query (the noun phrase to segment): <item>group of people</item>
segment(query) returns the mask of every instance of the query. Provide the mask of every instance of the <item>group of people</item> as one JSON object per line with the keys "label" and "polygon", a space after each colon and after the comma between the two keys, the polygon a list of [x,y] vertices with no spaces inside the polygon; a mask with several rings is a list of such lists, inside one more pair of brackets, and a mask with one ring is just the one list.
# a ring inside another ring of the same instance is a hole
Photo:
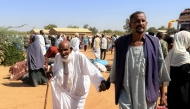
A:
{"label": "group of people", "polygon": [[[156,37],[145,33],[147,22],[145,13],[141,11],[138,11],[131,14],[129,25],[132,31],[132,33],[118,38],[114,36],[112,46],[114,49],[114,55],[113,62],[109,77],[106,79],[102,76],[100,72],[89,60],[84,54],[79,51],[81,41],[78,39],[79,35],[77,32],[74,37],[69,41],[63,38],[56,43],[56,50],[52,57],[54,57],[53,63],[45,75],[46,68],[44,65],[46,57],[49,57],[51,53],[46,51],[50,50],[51,46],[46,50],[45,45],[41,43],[42,37],[34,34],[30,36],[30,43],[27,49],[27,64],[29,71],[29,83],[34,86],[41,84],[47,83],[48,79],[50,80],[52,92],[53,109],[84,109],[85,101],[89,91],[91,81],[98,92],[107,91],[110,87],[112,82],[115,86],[115,105],[119,104],[119,109],[155,109],[157,105],[157,101],[160,94],[160,105],[165,106],[169,109],[190,109],[190,55],[187,50],[190,46],[190,32],[182,30],[176,33],[172,39],[168,40],[169,44],[164,41],[164,33],[157,33]],[[108,47],[105,35],[102,35],[101,41],[98,33],[92,41],[93,45],[92,48],[96,58],[105,59],[105,55]],[[164,90],[165,85],[168,87],[166,98]],[[84,36],[84,45],[88,45]],[[57,37],[58,40],[61,37]],[[104,53],[104,56],[100,55]]]}
{"label": "group of people", "polygon": [[114,35],[110,37],[112,38],[109,38],[103,34],[102,35],[98,34],[97,33],[94,37],[86,36],[82,35],[80,39],[78,32],[77,34],[76,32],[74,39],[73,37],[70,41],[71,45],[72,46],[74,51],[79,51],[80,49],[85,51],[88,49],[86,48],[91,48],[93,53],[94,53],[95,57],[95,59],[100,59],[104,60],[106,57],[106,52],[110,50],[112,55],[112,51],[113,52],[115,47],[115,43],[114,43],[118,37],[118,36],[114,34]]}
{"label": "group of people", "polygon": [[95,56],[96,59],[100,59],[104,60],[106,57],[106,53],[107,51],[111,51],[111,55],[113,53],[115,46],[115,42],[118,37],[115,33],[111,38],[110,38],[103,34],[102,35],[98,34],[96,34],[92,39],[91,47]]}
{"label": "group of people", "polygon": [[[86,37],[84,35],[80,40],[79,35],[79,33],[75,33],[75,37],[70,40],[67,40],[66,36],[58,33],[55,39],[54,46],[52,43],[51,38],[47,38],[43,31],[44,30],[40,30],[40,34],[39,35],[33,34],[30,36],[30,40],[29,44],[27,48],[27,57],[26,62],[28,70],[28,80],[30,81],[26,81],[32,86],[36,86],[35,87],[41,84],[47,83],[47,80],[45,75],[45,71],[47,71],[48,67],[52,65],[53,66],[56,61],[56,55],[61,52],[59,52],[59,45],[61,42],[65,42],[69,43],[69,47],[73,49],[71,50],[74,52],[79,52],[79,50],[81,45],[81,41],[84,41],[86,46],[88,44],[87,41]],[[48,44],[48,46],[46,42],[50,42]],[[84,48],[86,48],[85,45]],[[35,72],[33,71],[34,69],[35,71]],[[40,73],[35,73],[38,72]],[[32,75],[34,76],[31,76]]]}

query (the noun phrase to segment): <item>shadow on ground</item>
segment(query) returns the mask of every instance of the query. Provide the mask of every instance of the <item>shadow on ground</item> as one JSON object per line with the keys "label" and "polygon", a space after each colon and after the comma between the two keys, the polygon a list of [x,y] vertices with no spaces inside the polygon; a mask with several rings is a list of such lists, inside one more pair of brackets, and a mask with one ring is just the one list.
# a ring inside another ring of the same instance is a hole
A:
{"label": "shadow on ground", "polygon": [[11,82],[9,83],[2,83],[2,85],[10,87],[32,87],[28,85],[29,84],[18,82]]}
{"label": "shadow on ground", "polygon": [[4,77],[3,79],[10,79],[10,77],[6,76],[8,77]]}
{"label": "shadow on ground", "polygon": [[10,75],[5,75],[7,76],[2,79],[10,79]]}
{"label": "shadow on ground", "polygon": [[113,59],[105,59],[109,61],[113,61]]}

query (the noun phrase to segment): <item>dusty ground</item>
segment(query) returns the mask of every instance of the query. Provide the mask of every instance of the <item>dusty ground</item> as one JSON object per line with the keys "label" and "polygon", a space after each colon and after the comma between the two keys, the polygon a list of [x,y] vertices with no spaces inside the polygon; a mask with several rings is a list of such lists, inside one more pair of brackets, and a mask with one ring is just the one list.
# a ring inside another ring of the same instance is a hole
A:
{"label": "dusty ground", "polygon": [[[47,85],[40,85],[37,87],[30,87],[26,84],[25,84],[20,81],[9,81],[9,67],[0,66],[0,109],[43,109],[44,107],[45,98],[46,90]],[[114,96],[114,85],[112,84],[109,90],[105,92],[101,92],[101,93],[96,91],[94,86],[91,83],[90,91],[88,96],[86,100],[85,109],[118,109],[118,105],[115,105]],[[52,109],[51,93],[51,89],[49,86],[48,97],[47,102],[46,109]],[[91,51],[92,50],[89,50],[85,52],[82,51],[85,55],[92,59],[94,58],[94,56]],[[109,60],[109,64],[113,63],[112,62],[113,56],[114,55],[109,52],[107,52],[107,56],[106,59]],[[104,72],[106,73],[101,73],[106,80],[109,75],[109,72]]]}

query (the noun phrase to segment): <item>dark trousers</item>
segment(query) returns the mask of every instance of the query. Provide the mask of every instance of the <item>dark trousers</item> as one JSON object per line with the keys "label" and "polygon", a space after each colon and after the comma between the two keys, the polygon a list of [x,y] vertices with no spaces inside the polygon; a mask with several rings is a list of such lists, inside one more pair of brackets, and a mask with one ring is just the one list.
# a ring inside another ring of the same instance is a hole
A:
{"label": "dark trousers", "polygon": [[43,84],[48,82],[46,77],[45,74],[44,69],[41,68],[37,70],[33,70],[29,69],[29,85],[36,87],[37,86],[40,84]]}
{"label": "dark trousers", "polygon": [[[106,49],[101,49],[101,57],[100,58],[104,60],[106,56]],[[104,56],[102,56],[103,53]]]}
{"label": "dark trousers", "polygon": [[167,99],[168,105],[168,109],[190,109],[190,74],[188,73],[190,70],[190,65],[188,64],[184,64],[178,67],[179,66],[171,66],[170,69],[170,76],[171,80],[168,87]]}
{"label": "dark trousers", "polygon": [[87,47],[87,45],[84,45],[84,51],[86,51]]}

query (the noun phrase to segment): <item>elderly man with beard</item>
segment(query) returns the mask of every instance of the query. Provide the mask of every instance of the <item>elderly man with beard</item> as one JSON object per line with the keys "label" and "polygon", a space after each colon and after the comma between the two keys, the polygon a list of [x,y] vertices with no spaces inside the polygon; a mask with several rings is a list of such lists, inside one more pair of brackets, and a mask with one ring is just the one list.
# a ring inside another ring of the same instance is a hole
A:
{"label": "elderly man with beard", "polygon": [[58,51],[60,52],[56,55],[52,71],[53,71],[53,74],[49,73],[47,77],[51,77],[50,82],[51,82],[52,90],[53,109],[83,109],[85,104],[85,100],[88,94],[90,86],[90,81],[96,88],[98,92],[99,90],[99,86],[104,79],[101,74],[99,70],[91,63],[85,55],[80,52],[74,52],[70,46],[70,43],[67,41],[62,41],[59,45]]}
{"label": "elderly man with beard", "polygon": [[159,94],[159,87],[161,90],[161,105],[167,105],[165,94],[163,90],[163,82],[170,81],[170,79],[167,71],[166,66],[162,52],[162,49],[160,44],[158,38],[148,35],[144,33],[147,25],[146,16],[144,12],[138,11],[130,15],[130,20],[129,25],[132,30],[132,34],[126,35],[117,39],[115,45],[116,50],[114,55],[114,59],[110,74],[110,75],[107,81],[103,81],[100,87],[100,91],[104,91],[109,88],[110,82],[115,84],[115,103],[118,104],[120,109],[155,109],[156,104]]}

